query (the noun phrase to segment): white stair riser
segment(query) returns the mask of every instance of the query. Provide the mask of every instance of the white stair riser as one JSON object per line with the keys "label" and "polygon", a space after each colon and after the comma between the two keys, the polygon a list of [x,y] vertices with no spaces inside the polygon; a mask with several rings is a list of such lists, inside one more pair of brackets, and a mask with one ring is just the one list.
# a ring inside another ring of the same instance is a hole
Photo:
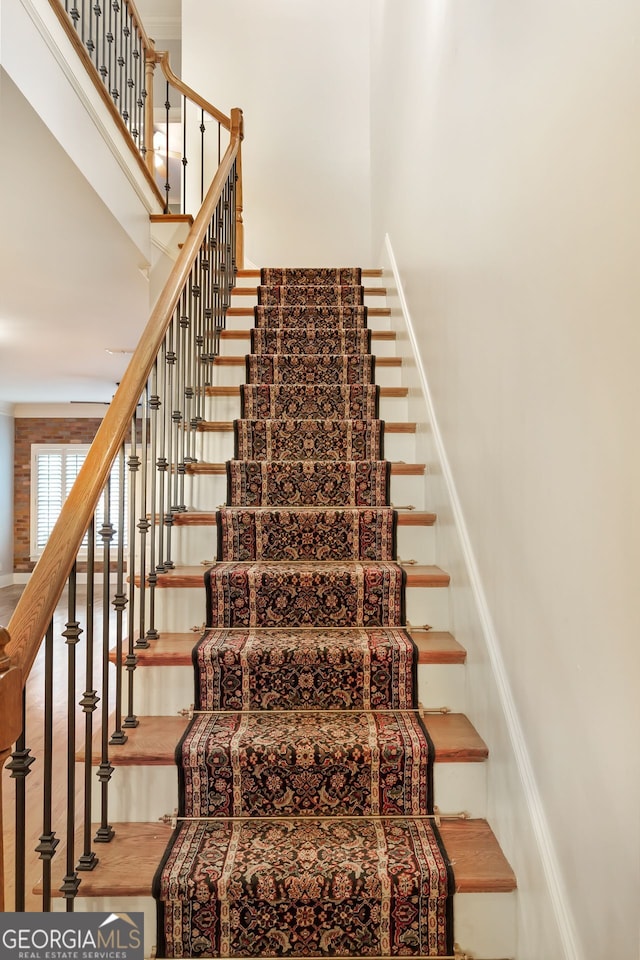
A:
{"label": "white stair riser", "polygon": [[[188,509],[210,511],[225,503],[227,498],[227,481],[226,473],[191,476],[185,477],[185,497]],[[390,498],[391,504],[397,507],[403,507],[412,506],[417,509],[425,509],[425,478],[421,475],[405,475],[392,473],[390,481]]]}
{"label": "white stair riser", "polygon": [[[454,895],[454,938],[463,951],[473,950],[474,955],[480,957],[513,957],[516,952],[516,897],[515,893],[459,893]],[[150,957],[152,947],[156,942],[157,923],[156,918],[156,904],[152,897],[121,897],[83,898],[81,888],[76,902],[78,910],[90,912],[125,913],[144,912],[145,959]],[[65,899],[56,897],[53,909],[57,912],[65,912]]]}
{"label": "white stair riser", "polygon": [[[157,821],[166,814],[173,814],[178,804],[178,770],[175,764],[139,766],[117,766],[117,748],[113,748],[110,758],[115,768],[109,787],[109,820],[114,822],[125,821]],[[434,801],[441,814],[466,812],[473,817],[484,817],[486,812],[486,764],[458,762],[452,763],[439,763],[434,762]],[[100,810],[101,785],[95,777],[92,787],[92,805],[94,810]]]}
{"label": "white stair riser", "polygon": [[[241,404],[239,396],[208,396],[204,406],[204,416],[206,420],[217,421],[230,421],[241,417]],[[388,397],[382,396],[379,403],[379,418],[391,422],[405,422],[408,418],[408,401],[406,397]]]}
{"label": "white stair riser", "polygon": [[[198,458],[205,462],[225,462],[234,457],[234,438],[232,430],[205,432],[199,435],[196,447]],[[415,462],[415,435],[403,433],[393,433],[385,430],[383,441],[383,454],[384,458],[395,461]]]}
{"label": "white stair riser", "polygon": [[[251,343],[250,338],[245,335],[235,337],[225,337],[220,339],[220,356],[243,356],[250,353],[251,349]],[[383,357],[396,356],[396,345],[394,340],[373,340],[371,344],[371,351],[374,355]],[[247,328],[237,327],[234,330],[242,330]],[[231,330],[235,328],[227,327]]]}
{"label": "white stair riser", "polygon": [[[254,317],[253,312],[247,316],[241,316],[235,315],[227,316],[226,323],[226,329],[231,331],[248,330],[254,326]],[[391,318],[387,315],[377,316],[370,313],[368,319],[367,328],[373,331],[386,330],[391,329]],[[380,343],[374,340],[372,346],[373,352],[377,353]],[[248,306],[252,312],[255,304],[244,304],[245,310]],[[240,306],[240,303],[234,305]]]}
{"label": "white stair riser", "polygon": [[[155,605],[156,609],[155,628],[161,632],[183,632],[205,622],[206,615],[204,581],[202,588],[160,588],[155,591]],[[409,587],[406,592],[406,616],[408,621],[415,625],[429,624],[434,630],[449,630],[449,593],[446,587],[425,588]],[[136,610],[139,608],[136,597]]]}
{"label": "white stair riser", "polygon": [[[235,386],[245,381],[245,368],[244,363],[232,364],[216,364],[212,366],[211,384],[217,386]],[[392,386],[397,387],[402,386],[401,371],[401,366],[388,366],[376,365],[375,381],[381,386]]]}
{"label": "white stair riser", "polygon": [[[172,558],[175,564],[180,565],[217,558],[217,531],[215,523],[209,525],[174,525],[171,536],[172,548]],[[433,527],[401,526],[397,527],[397,555],[404,560],[413,559],[422,564],[433,564],[435,553],[435,532]]]}
{"label": "white stair riser", "polygon": [[[134,679],[134,712],[140,716],[158,716],[175,715],[183,709],[189,708],[194,702],[194,673],[191,665],[159,666],[141,666],[136,669]],[[464,712],[464,666],[460,664],[418,664],[418,701],[424,708],[435,709],[447,707],[453,712]],[[200,634],[194,633],[193,644],[197,644]]]}

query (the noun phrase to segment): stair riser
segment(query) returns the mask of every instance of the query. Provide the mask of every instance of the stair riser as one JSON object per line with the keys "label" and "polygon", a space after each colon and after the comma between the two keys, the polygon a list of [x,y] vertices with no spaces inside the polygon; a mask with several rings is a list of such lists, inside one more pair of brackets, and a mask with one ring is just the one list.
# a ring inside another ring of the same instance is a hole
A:
{"label": "stair riser", "polygon": [[[178,805],[178,774],[176,765],[122,766],[117,768],[117,748],[112,748],[111,761],[116,767],[109,789],[109,819],[115,822],[123,820],[134,821],[156,821],[166,814],[172,814]],[[484,817],[486,810],[486,764],[461,762],[451,763],[439,763],[434,763],[434,801],[440,813],[457,813],[465,811],[473,817]],[[92,787],[93,796],[92,805],[93,810],[100,810],[100,785],[96,777]]]}
{"label": "stair riser", "polygon": [[[226,337],[220,340],[219,356],[243,356],[251,352],[251,342],[248,336],[241,336],[237,337]],[[371,352],[380,357],[391,357],[396,356],[396,345],[394,340],[373,340],[371,344]]]}
{"label": "stair riser", "polygon": [[[461,893],[454,896],[454,922],[455,938],[463,950],[473,950],[475,957],[513,957],[516,952],[516,893]],[[156,943],[156,902],[150,897],[98,897],[84,898],[80,895],[76,902],[78,910],[90,912],[123,913],[144,912],[145,958],[150,957],[151,946]],[[65,911],[65,900],[57,897],[53,902],[55,912]]]}
{"label": "stair riser", "polygon": [[[205,403],[204,416],[206,420],[215,421],[231,421],[241,416],[241,405],[239,396],[208,396]],[[382,396],[379,403],[379,414],[381,419],[393,422],[404,422],[408,420],[408,402],[406,397],[388,397]]]}
{"label": "stair riser", "polygon": [[[135,714],[142,716],[159,716],[174,715],[194,703],[194,674],[191,665],[145,666],[137,669],[135,675]],[[424,708],[437,708],[448,707],[452,712],[463,713],[465,709],[464,664],[418,664],[418,701]],[[194,633],[194,646],[200,634]]]}
{"label": "stair riser", "polygon": [[[185,476],[185,498],[188,509],[210,511],[225,503],[227,496],[227,485],[226,474],[210,475]],[[425,509],[425,478],[421,476],[396,474],[392,473],[390,481],[390,496],[391,504],[397,506],[404,506],[413,505],[417,510]]]}
{"label": "stair riser", "polygon": [[[245,309],[249,308],[252,312],[247,316],[242,316],[232,315],[227,317],[226,325],[226,329],[230,331],[249,330],[254,326],[253,304],[242,304],[238,302],[233,306],[239,306]],[[371,315],[371,311],[368,318],[367,328],[373,331],[388,330],[392,328],[390,316],[386,315],[381,316]],[[375,308],[383,307],[384,303],[371,304]],[[379,344],[374,341],[374,352],[376,352]]]}
{"label": "stair riser", "polygon": [[[234,457],[234,439],[232,431],[216,431],[199,434],[197,445],[197,457],[204,462],[225,462]],[[415,449],[415,438],[414,434],[394,433],[386,431],[384,435],[384,458],[393,461],[415,462],[416,458]]]}
{"label": "stair riser", "polygon": [[[217,558],[217,531],[215,526],[183,526],[179,525],[172,528],[172,556],[174,563],[180,565]],[[401,526],[397,527],[397,555],[405,560],[413,559],[422,564],[435,564],[435,532],[433,527]]]}
{"label": "stair riser", "polygon": [[[244,362],[236,364],[214,364],[212,369],[211,384],[217,386],[237,386],[244,381],[245,369]],[[376,369],[375,382],[381,386],[402,386],[402,375],[400,366],[389,367],[378,365]]]}
{"label": "stair riser", "polygon": [[[182,632],[205,622],[206,610],[204,587],[201,589],[188,587],[180,588],[164,587],[156,590],[156,629],[161,632]],[[416,625],[428,624],[435,630],[449,630],[449,592],[446,587],[424,588],[413,587],[406,590],[406,613],[408,621]]]}

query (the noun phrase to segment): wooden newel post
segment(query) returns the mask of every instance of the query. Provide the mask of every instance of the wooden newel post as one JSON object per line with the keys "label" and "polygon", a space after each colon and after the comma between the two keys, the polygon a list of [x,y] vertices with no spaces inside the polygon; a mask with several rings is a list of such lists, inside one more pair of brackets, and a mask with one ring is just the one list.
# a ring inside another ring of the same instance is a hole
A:
{"label": "wooden newel post", "polygon": [[22,732],[22,670],[13,666],[10,658],[5,650],[10,641],[10,635],[4,627],[0,627],[0,912],[5,911],[4,828],[2,814],[2,773],[6,762],[11,754],[13,745]]}
{"label": "wooden newel post", "polygon": [[150,173],[155,177],[155,164],[153,139],[154,133],[154,76],[157,59],[153,40],[149,40],[149,47],[145,51],[145,88],[146,92],[145,103],[144,130],[145,162]]}
{"label": "wooden newel post", "polygon": [[[244,235],[243,212],[242,159],[242,146],[240,142],[236,160],[236,173],[237,177],[236,186],[235,218],[236,240],[236,265],[238,269],[244,269]],[[244,136],[243,115],[241,108],[231,108],[231,136],[237,135],[242,140]]]}

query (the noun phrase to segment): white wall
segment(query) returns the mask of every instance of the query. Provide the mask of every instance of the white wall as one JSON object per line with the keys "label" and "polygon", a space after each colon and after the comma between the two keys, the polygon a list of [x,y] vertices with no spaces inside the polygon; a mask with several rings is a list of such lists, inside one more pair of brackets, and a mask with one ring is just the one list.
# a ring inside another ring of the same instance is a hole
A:
{"label": "white wall", "polygon": [[[640,8],[634,0],[581,3],[533,0],[445,3],[441,0],[372,0],[372,179],[374,248],[381,249],[387,234],[416,332],[435,412],[433,436],[442,440],[441,463],[433,463],[435,506],[442,511],[441,559],[454,573],[454,631],[469,650],[470,713],[491,746],[491,819],[519,876],[520,934],[518,958],[596,960],[637,957],[639,883],[638,637],[640,377],[640,272],[636,263],[640,244],[640,60],[637,54]],[[548,904],[553,892],[564,898],[555,918]]]}
{"label": "white wall", "polygon": [[0,402],[0,578],[0,587],[13,583],[13,500],[14,426],[13,409],[11,405]]}
{"label": "white wall", "polygon": [[243,108],[246,136],[243,153],[246,255],[255,265],[321,265],[333,263],[369,263],[371,257],[369,210],[369,5],[367,0],[307,0],[306,4],[295,0],[219,0],[214,5],[198,0],[183,0],[183,79],[226,113],[236,106]]}

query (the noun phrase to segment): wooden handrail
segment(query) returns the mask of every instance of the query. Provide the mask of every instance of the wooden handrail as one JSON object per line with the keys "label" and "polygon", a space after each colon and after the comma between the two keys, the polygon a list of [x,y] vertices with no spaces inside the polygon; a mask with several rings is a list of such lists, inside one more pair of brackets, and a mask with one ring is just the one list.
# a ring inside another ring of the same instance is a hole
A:
{"label": "wooden handrail", "polygon": [[[42,555],[32,573],[8,626],[10,638],[4,649],[10,660],[10,668],[0,673],[0,704],[8,694],[14,703],[17,678],[23,688],[64,587],[114,461],[121,447],[181,293],[238,153],[242,136],[242,111],[235,107],[231,112],[231,140],[194,223],[146,325],[143,334],[104,418]],[[14,722],[8,722],[7,711],[0,711],[0,752],[14,742],[20,727],[20,710]]]}
{"label": "wooden handrail", "polygon": [[155,54],[155,61],[160,64],[162,70],[165,77],[169,82],[173,86],[189,99],[220,123],[224,128],[231,131],[232,118],[227,116],[206,100],[176,76],[171,69],[169,62],[169,55],[168,51],[162,51]]}

